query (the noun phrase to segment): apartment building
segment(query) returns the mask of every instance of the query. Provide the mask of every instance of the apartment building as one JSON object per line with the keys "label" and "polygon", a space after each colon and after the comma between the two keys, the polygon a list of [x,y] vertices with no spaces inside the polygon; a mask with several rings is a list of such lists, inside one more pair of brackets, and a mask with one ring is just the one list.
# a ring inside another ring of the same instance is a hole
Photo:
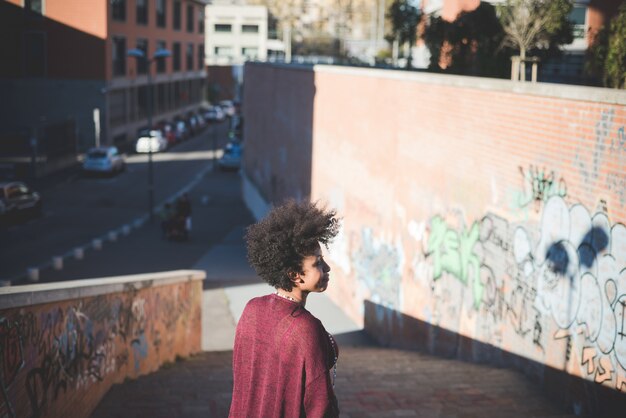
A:
{"label": "apartment building", "polygon": [[[187,111],[198,106],[204,98],[206,73],[204,63],[205,25],[204,8],[208,2],[201,0],[0,0],[0,48],[3,52],[3,59],[0,63],[0,90],[4,92],[0,107],[0,170],[3,156],[30,156],[34,155],[51,169],[51,161],[64,159],[51,156],[81,152],[98,143],[126,146],[135,139],[137,129],[147,123],[149,70],[152,77],[152,108],[155,122]],[[172,57],[147,63],[127,56],[127,52],[135,47],[144,51],[151,58],[157,49],[168,49]]]}
{"label": "apartment building", "polygon": [[206,65],[239,65],[248,60],[258,60],[265,61],[267,57],[268,19],[268,12],[265,6],[248,5],[236,3],[232,4],[224,1],[206,6]]}

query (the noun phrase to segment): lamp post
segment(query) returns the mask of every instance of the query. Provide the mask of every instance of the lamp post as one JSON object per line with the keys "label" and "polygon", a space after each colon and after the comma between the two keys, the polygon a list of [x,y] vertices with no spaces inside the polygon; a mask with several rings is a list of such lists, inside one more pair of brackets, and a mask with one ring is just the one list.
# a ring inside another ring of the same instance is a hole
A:
{"label": "lamp post", "polygon": [[[171,56],[171,51],[164,49],[158,49],[151,58],[148,58],[145,52],[140,49],[131,49],[127,52],[127,56],[136,58],[138,64],[141,60],[146,63],[147,72],[148,100],[147,114],[148,124],[148,134],[151,138],[152,122],[152,107],[153,103],[152,92],[152,85],[151,64],[157,60]],[[149,215],[150,223],[153,223],[154,219],[154,187],[153,174],[152,151],[152,141],[150,141],[148,149],[148,181],[149,203]]]}

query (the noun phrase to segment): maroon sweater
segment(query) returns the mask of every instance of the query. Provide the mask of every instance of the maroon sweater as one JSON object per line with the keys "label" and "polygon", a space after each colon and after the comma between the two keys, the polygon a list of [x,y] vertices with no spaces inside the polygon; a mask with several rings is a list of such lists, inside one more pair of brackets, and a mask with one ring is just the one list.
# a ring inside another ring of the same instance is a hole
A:
{"label": "maroon sweater", "polygon": [[234,381],[233,394],[229,417],[233,418],[312,417],[337,417],[339,412],[329,373],[334,361],[333,351],[328,335],[321,322],[308,311],[297,304],[274,294],[249,300],[237,326],[233,354],[233,371]]}

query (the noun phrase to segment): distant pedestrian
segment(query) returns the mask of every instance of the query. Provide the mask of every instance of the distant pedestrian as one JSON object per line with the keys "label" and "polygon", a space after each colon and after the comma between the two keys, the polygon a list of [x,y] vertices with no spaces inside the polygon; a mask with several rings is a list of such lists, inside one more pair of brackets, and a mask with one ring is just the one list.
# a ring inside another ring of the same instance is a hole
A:
{"label": "distant pedestrian", "polygon": [[338,348],[334,339],[325,329],[321,322],[304,307],[309,293],[323,293],[328,286],[330,266],[324,261],[320,244],[326,245],[338,232],[339,227],[335,212],[318,208],[315,204],[291,201],[275,208],[260,222],[249,227],[246,236],[248,251],[248,260],[262,279],[277,289],[275,293],[249,300],[237,326],[233,354],[233,393],[229,418],[256,417],[338,417],[339,411],[334,389]]}

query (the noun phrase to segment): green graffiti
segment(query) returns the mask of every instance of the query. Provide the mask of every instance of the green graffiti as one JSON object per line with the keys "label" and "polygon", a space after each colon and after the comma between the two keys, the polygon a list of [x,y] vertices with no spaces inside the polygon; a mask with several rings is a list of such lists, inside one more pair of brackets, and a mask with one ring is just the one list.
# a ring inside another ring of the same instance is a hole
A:
{"label": "green graffiti", "polygon": [[482,300],[484,286],[480,280],[480,262],[474,251],[474,247],[479,237],[479,224],[475,221],[470,229],[458,232],[449,228],[441,217],[437,216],[431,220],[430,231],[427,247],[428,254],[432,258],[434,267],[434,280],[439,279],[445,271],[460,280],[463,284],[467,285],[470,277],[473,278],[473,293],[474,305],[478,308]]}

